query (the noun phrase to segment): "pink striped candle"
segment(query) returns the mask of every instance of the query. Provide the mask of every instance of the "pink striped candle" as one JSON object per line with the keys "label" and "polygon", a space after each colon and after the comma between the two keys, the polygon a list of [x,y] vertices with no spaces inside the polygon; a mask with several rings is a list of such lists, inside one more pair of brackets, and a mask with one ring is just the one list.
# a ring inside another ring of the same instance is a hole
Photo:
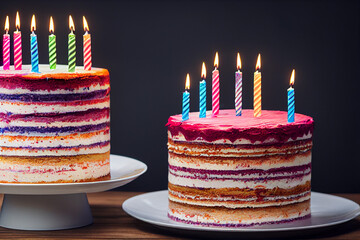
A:
{"label": "pink striped candle", "polygon": [[216,53],[214,63],[214,67],[215,67],[214,71],[212,73],[212,116],[217,116],[219,113],[219,97],[220,93],[219,84],[219,70],[217,69],[219,64],[218,53],[217,51]]}
{"label": "pink striped candle", "polygon": [[83,17],[84,29],[85,33],[83,36],[83,45],[84,63],[84,70],[91,70],[92,65],[91,46],[91,34],[88,33],[89,29],[87,22],[85,17]]}
{"label": "pink striped candle", "polygon": [[238,52],[237,57],[237,70],[235,73],[235,104],[236,116],[241,116],[242,114],[242,81],[241,62],[240,55]]}
{"label": "pink striped candle", "polygon": [[9,70],[10,68],[10,35],[8,34],[9,28],[9,18],[7,15],[5,25],[5,33],[3,36],[3,70]]}
{"label": "pink striped candle", "polygon": [[20,21],[19,14],[17,11],[16,17],[16,21],[15,26],[16,24],[16,30],[13,35],[14,43],[14,64],[15,70],[22,70],[22,45],[21,36],[20,25]]}

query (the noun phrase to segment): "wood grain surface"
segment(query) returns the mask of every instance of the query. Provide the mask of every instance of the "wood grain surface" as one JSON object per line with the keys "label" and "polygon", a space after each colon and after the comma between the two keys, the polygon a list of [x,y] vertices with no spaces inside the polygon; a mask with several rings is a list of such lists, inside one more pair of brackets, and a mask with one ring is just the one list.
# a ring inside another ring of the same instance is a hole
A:
{"label": "wood grain surface", "polygon": [[[88,226],[76,229],[56,231],[23,231],[0,228],[0,239],[14,239],[18,238],[25,239],[62,239],[66,238],[71,239],[178,239],[201,238],[207,239],[212,238],[216,238],[259,239],[263,238],[270,239],[270,238],[279,239],[360,239],[360,217],[349,222],[334,227],[308,231],[302,231],[268,234],[226,234],[190,232],[184,231],[170,231],[165,229],[161,229],[135,219],[126,214],[122,209],[121,205],[126,199],[142,193],[136,192],[119,192],[111,191],[108,192],[88,194],[89,202],[91,206],[94,219],[94,223]],[[360,194],[335,194],[355,201],[360,204]]]}

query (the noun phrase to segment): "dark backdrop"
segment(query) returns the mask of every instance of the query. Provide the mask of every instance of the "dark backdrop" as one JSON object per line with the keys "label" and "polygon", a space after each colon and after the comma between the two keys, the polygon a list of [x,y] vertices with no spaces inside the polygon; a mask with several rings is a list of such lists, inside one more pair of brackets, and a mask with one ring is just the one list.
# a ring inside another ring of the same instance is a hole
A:
{"label": "dark backdrop", "polygon": [[[359,109],[359,1],[103,1],[3,1],[0,13],[0,27],[5,20],[5,15],[10,15],[12,34],[16,10],[20,11],[24,48],[23,53],[24,63],[30,63],[29,44],[30,22],[33,12],[37,16],[40,62],[48,63],[47,42],[49,15],[54,17],[58,49],[58,62],[66,63],[67,51],[68,15],[72,13],[76,26],[78,54],[78,65],[82,64],[82,15],[86,15],[92,35],[93,66],[108,68],[111,76],[111,135],[112,153],[136,158],[146,163],[149,168],[146,174],[121,189],[145,191],[159,190],[167,188],[167,138],[165,125],[169,116],[181,112],[181,93],[184,87],[185,76],[188,71],[192,78],[191,97],[191,111],[198,111],[198,85],[202,60],[206,62],[209,76],[212,69],[215,50],[220,52],[221,108],[234,108],[234,75],[237,50],[241,53],[244,77],[243,88],[243,103],[245,108],[252,108],[253,75],[257,54],[262,53],[262,87],[263,109],[287,110],[286,92],[292,67],[296,69],[296,112],[312,116],[316,122],[314,136],[313,161],[313,190],[324,192],[360,192],[359,175],[360,166]],[[211,82],[208,76],[208,97],[211,91]]]}

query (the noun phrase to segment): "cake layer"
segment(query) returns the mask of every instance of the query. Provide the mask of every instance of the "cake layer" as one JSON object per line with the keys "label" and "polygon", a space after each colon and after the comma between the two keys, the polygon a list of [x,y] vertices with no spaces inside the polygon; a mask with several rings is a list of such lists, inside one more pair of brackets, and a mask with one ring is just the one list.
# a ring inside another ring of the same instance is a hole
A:
{"label": "cake layer", "polygon": [[109,107],[110,96],[108,96],[98,99],[89,100],[71,101],[65,102],[67,101],[47,102],[20,102],[0,101],[0,113],[9,114],[31,114],[42,113],[40,114],[47,113],[62,113],[77,112],[81,112],[86,111],[92,109],[105,109]]}
{"label": "cake layer", "polygon": [[203,207],[177,203],[169,200],[169,208],[168,215],[172,220],[195,225],[223,227],[243,227],[266,224],[273,223],[280,223],[289,222],[298,219],[303,219],[309,217],[311,212],[310,207],[310,199],[303,202],[282,206],[278,206],[258,208],[246,208],[232,209],[220,207]]}
{"label": "cake layer", "polygon": [[312,143],[311,139],[307,140],[303,140],[295,141],[290,142],[281,144],[276,143],[272,144],[260,144],[256,145],[242,144],[224,144],[202,143],[191,143],[180,141],[174,141],[169,138],[168,143],[168,148],[169,152],[191,156],[210,156],[243,157],[253,157],[267,155],[294,154],[309,151],[312,147]]}
{"label": "cake layer", "polygon": [[275,188],[271,189],[258,188],[254,189],[226,188],[211,188],[203,189],[191,187],[185,187],[174,185],[170,183],[168,187],[169,191],[169,200],[176,202],[202,206],[214,206],[230,208],[264,207],[269,206],[277,206],[290,204],[307,200],[310,198],[310,191],[311,187],[310,182],[288,189]]}
{"label": "cake layer", "polygon": [[105,142],[109,142],[110,138],[109,129],[97,131],[84,133],[78,133],[70,134],[62,136],[36,136],[24,135],[12,136],[0,135],[0,147],[24,148],[27,149],[35,149],[44,148],[42,149],[69,147],[77,147],[80,145],[90,145]]}
{"label": "cake layer", "polygon": [[313,121],[310,117],[300,114],[295,114],[295,123],[287,123],[287,113],[282,111],[270,111],[262,110],[262,117],[253,117],[253,110],[243,110],[242,117],[237,117],[234,110],[221,110],[219,115],[215,117],[211,117],[211,112],[209,111],[206,118],[199,118],[199,112],[194,112],[190,113],[189,121],[182,121],[181,115],[170,116],[167,124],[170,137],[173,141],[181,140],[182,135],[187,142],[198,141],[215,143],[222,140],[222,143],[230,143],[243,142],[246,144],[258,144],[270,142],[273,143],[285,143],[292,140],[301,140],[312,136],[313,128]]}
{"label": "cake layer", "polygon": [[203,170],[201,169],[210,170],[239,171],[243,171],[254,170],[258,171],[262,170],[265,171],[273,169],[285,168],[298,167],[296,166],[309,165],[311,162],[311,150],[306,152],[289,155],[284,154],[276,155],[256,157],[225,157],[227,156],[220,157],[216,156],[212,157],[206,156],[190,156],[182,154],[169,153],[168,159],[169,163],[169,166],[172,166],[180,168],[188,168],[196,170]]}
{"label": "cake layer", "polygon": [[106,152],[102,154],[90,154],[67,157],[61,157],[57,156],[51,157],[8,157],[0,156],[0,182],[25,183],[30,183],[67,182],[90,181],[109,175],[110,169],[110,152]]}
{"label": "cake layer", "polygon": [[[57,69],[53,70],[50,70],[48,65],[44,65],[40,64],[39,67],[40,73],[31,73],[31,65],[23,65],[23,70],[18,70],[14,71],[12,66],[10,71],[2,71],[0,74],[0,94],[20,94],[29,93],[28,91],[38,94],[38,93],[43,91],[44,95],[46,90],[50,95],[53,91],[60,91],[52,93],[58,94],[61,93],[70,93],[73,91],[78,91],[81,89],[89,91],[92,87],[95,90],[108,89],[110,80],[109,73],[106,69],[94,68],[88,72],[77,66],[75,72],[68,72],[66,65],[57,65]],[[10,92],[6,91],[2,91],[2,89],[12,90]],[[107,88],[103,88],[104,86],[108,86]]]}

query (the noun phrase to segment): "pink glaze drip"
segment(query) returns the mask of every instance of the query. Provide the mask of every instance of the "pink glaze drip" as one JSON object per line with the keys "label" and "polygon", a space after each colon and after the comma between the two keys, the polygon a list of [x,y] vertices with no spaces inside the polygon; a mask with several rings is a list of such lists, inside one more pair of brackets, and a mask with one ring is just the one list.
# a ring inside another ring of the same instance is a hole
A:
{"label": "pink glaze drip", "polygon": [[168,120],[167,127],[173,137],[182,133],[187,141],[191,141],[197,139],[202,139],[209,142],[223,139],[227,139],[233,142],[239,139],[246,139],[254,143],[257,141],[263,142],[269,138],[273,138],[278,142],[285,142],[291,139],[295,139],[304,135],[313,133],[314,122],[311,117],[300,114],[295,114],[295,122],[291,123],[287,123],[287,112],[281,111],[276,111],[262,110],[262,116],[255,118],[253,115],[253,110],[243,110],[243,115],[239,117],[235,115],[235,110],[220,110],[218,117],[213,117],[208,113],[206,118],[199,118],[199,112],[191,112],[189,120],[182,122],[180,115],[171,116]]}

